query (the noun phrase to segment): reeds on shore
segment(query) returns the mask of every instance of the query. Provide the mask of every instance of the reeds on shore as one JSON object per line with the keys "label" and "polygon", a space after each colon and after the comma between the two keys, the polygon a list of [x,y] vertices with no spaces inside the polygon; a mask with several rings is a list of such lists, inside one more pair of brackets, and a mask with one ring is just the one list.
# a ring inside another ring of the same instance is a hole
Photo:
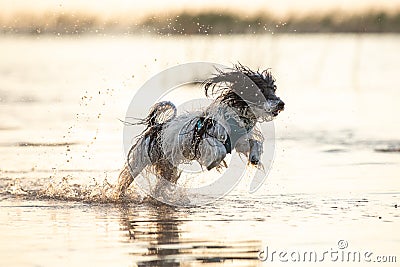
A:
{"label": "reeds on shore", "polygon": [[98,15],[75,12],[59,13],[50,12],[40,15],[22,14],[6,17],[0,15],[0,33],[7,34],[53,34],[60,35],[83,34],[105,34],[109,33],[134,34],[140,34],[144,33],[166,35],[185,35],[242,34],[279,33],[400,33],[400,10],[389,13],[385,11],[372,11],[353,14],[334,11],[322,14],[311,14],[299,16],[289,16],[281,18],[269,14],[245,16],[233,12],[223,13],[205,11],[198,13],[181,12],[170,15],[152,15],[140,21],[127,17],[122,18],[118,17],[105,19]]}

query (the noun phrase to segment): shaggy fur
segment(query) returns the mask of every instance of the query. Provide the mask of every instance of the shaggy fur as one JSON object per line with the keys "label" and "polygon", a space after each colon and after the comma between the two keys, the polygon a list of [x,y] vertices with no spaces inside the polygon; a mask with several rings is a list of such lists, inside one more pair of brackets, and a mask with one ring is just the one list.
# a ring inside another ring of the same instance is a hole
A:
{"label": "shaggy fur", "polygon": [[145,169],[170,182],[176,183],[180,175],[179,164],[196,160],[208,170],[215,168],[227,167],[224,158],[235,149],[239,153],[246,156],[250,164],[259,166],[263,145],[263,135],[255,126],[257,122],[271,121],[284,109],[284,103],[275,94],[276,89],[275,80],[268,69],[261,72],[252,70],[239,64],[227,71],[217,70],[218,74],[203,83],[206,96],[215,98],[213,103],[203,111],[192,112],[177,116],[177,110],[173,103],[166,101],[157,103],[151,108],[148,116],[138,123],[145,124],[146,128],[129,151],[126,164],[119,176],[118,185],[119,196],[123,196],[125,192],[136,176],[140,174]]}

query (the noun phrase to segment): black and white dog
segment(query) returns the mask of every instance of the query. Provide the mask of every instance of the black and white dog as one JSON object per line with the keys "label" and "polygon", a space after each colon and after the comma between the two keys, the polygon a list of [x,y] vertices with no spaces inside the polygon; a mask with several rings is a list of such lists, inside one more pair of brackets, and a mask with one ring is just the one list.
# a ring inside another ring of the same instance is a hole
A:
{"label": "black and white dog", "polygon": [[159,102],[151,107],[149,114],[146,118],[140,121],[146,128],[129,151],[126,163],[118,178],[118,195],[123,196],[126,190],[136,177],[145,169],[170,182],[176,183],[180,175],[179,164],[195,160],[207,169],[227,167],[224,158],[235,149],[239,153],[246,156],[250,164],[259,166],[263,145],[263,134],[255,127],[257,122],[272,121],[284,108],[284,103],[275,93],[276,89],[275,80],[268,69],[261,72],[252,70],[240,64],[227,71],[217,70],[218,74],[203,83],[206,96],[214,99],[211,105],[201,112],[191,112],[177,116],[177,111],[175,105],[168,101]]}

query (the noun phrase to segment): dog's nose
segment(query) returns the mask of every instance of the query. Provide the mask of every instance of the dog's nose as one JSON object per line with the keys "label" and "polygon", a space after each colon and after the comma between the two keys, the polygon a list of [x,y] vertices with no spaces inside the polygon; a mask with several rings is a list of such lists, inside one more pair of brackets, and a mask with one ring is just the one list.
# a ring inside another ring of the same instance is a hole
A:
{"label": "dog's nose", "polygon": [[286,104],[282,101],[279,101],[277,106],[279,110],[283,110],[285,105]]}
{"label": "dog's nose", "polygon": [[250,160],[251,164],[256,165],[260,162],[259,161],[258,157],[257,157],[254,155],[253,154],[250,158]]}

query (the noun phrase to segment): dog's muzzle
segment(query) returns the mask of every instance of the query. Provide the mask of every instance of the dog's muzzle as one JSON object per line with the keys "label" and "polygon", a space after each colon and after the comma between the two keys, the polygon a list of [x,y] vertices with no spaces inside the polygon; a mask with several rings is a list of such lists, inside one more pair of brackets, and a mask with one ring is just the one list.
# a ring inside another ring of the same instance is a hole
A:
{"label": "dog's muzzle", "polygon": [[274,103],[273,107],[269,110],[274,117],[276,117],[280,112],[284,110],[285,103],[279,99],[278,101]]}
{"label": "dog's muzzle", "polygon": [[272,112],[273,116],[277,116],[280,112],[284,110],[285,103],[283,101],[279,100],[278,104],[276,105],[276,109]]}

